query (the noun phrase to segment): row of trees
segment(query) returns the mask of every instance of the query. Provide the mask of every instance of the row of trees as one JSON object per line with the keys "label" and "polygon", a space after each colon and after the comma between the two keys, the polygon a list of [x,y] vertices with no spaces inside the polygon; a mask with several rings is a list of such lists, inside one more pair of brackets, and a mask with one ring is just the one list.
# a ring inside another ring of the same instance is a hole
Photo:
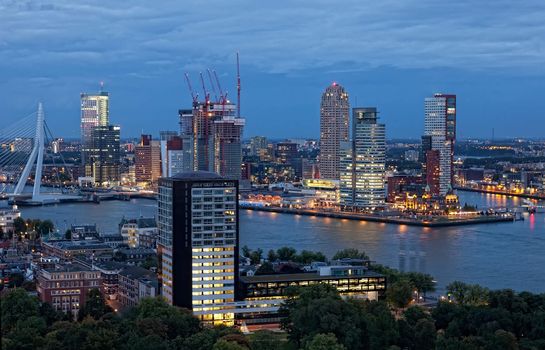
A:
{"label": "row of trees", "polygon": [[[306,349],[320,342],[323,346],[318,349],[374,350],[394,349],[423,350],[476,350],[545,349],[545,294],[516,293],[511,290],[486,291],[486,302],[468,303],[464,296],[460,299],[465,302],[443,301],[431,309],[425,309],[419,306],[411,306],[396,317],[386,303],[381,301],[342,300],[335,289],[327,285],[313,285],[293,293],[283,307],[283,312],[288,316],[283,320],[282,327],[287,331],[290,343],[301,349]],[[456,289],[468,291],[475,290],[474,286],[457,283]]]}
{"label": "row of trees", "polygon": [[2,238],[7,239],[11,239],[13,236],[13,234],[19,235],[24,233],[28,233],[32,232],[36,234],[34,238],[38,238],[42,235],[48,234],[54,230],[54,225],[51,220],[25,219],[18,217],[14,219],[13,224],[14,229],[6,232],[2,232]]}
{"label": "row of trees", "polygon": [[101,350],[116,349],[139,350],[250,350],[268,350],[276,349],[279,343],[278,338],[270,334],[256,334],[249,338],[242,335],[237,329],[228,327],[205,327],[187,310],[171,306],[159,298],[144,299],[136,306],[123,313],[113,312],[104,302],[98,290],[91,291],[88,300],[81,310],[77,320],[66,314],[56,311],[48,303],[40,303],[36,297],[29,295],[24,289],[16,288],[1,297],[1,348],[6,350],[21,349],[46,349]]}

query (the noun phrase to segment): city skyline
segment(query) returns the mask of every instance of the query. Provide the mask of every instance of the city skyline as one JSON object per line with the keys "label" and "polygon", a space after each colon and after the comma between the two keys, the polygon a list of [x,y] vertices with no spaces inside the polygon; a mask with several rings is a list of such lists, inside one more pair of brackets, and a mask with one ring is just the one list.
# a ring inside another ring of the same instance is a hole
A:
{"label": "city skyline", "polygon": [[[541,39],[545,32],[542,22],[545,7],[535,0],[518,6],[504,1],[486,5],[467,2],[452,4],[430,2],[386,3],[356,6],[354,2],[332,12],[332,4],[324,3],[311,8],[304,2],[283,7],[276,4],[263,5],[258,9],[243,9],[244,2],[211,5],[208,26],[194,20],[201,7],[193,4],[169,4],[161,9],[153,9],[137,2],[124,11],[115,4],[95,6],[69,2],[39,3],[0,5],[1,28],[14,33],[1,42],[3,50],[0,71],[3,75],[0,117],[9,123],[31,112],[40,99],[48,109],[51,127],[59,136],[74,137],[78,134],[78,93],[98,91],[101,80],[112,96],[111,115],[121,127],[124,136],[137,137],[142,131],[156,135],[160,131],[177,128],[177,110],[191,107],[191,99],[183,80],[183,72],[188,71],[194,78],[208,67],[216,70],[232,100],[236,93],[235,52],[240,51],[242,82],[242,114],[247,120],[245,136],[264,135],[271,137],[318,137],[319,100],[322,89],[335,80],[350,90],[352,105],[374,105],[380,107],[382,120],[390,126],[389,136],[393,138],[418,138],[422,133],[422,98],[434,92],[455,93],[459,96],[459,138],[491,137],[493,127],[496,137],[543,137],[545,129],[541,122],[543,103],[539,93],[545,87]],[[95,29],[99,28],[112,34],[105,40],[97,40]],[[524,123],[510,123],[515,110]],[[294,22],[292,16],[297,12],[306,13]],[[83,19],[76,15],[80,10],[90,14]],[[268,104],[270,100],[283,101],[282,106]],[[443,13],[450,14],[448,22],[440,19]],[[215,39],[220,45],[203,45]],[[239,23],[245,23],[245,31],[238,30]],[[152,116],[155,123],[145,123]],[[216,31],[221,24],[222,34]],[[222,13],[234,14],[227,18]]]}

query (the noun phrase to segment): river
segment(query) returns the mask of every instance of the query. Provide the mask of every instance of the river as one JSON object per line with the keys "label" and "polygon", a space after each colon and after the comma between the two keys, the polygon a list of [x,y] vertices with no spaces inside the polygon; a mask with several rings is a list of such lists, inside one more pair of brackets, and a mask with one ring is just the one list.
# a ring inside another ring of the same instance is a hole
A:
{"label": "river", "polygon": [[[493,289],[509,288],[521,291],[545,292],[545,214],[525,214],[525,220],[511,223],[501,223],[439,228],[427,228],[367,222],[240,210],[240,246],[247,245],[251,248],[261,248],[265,251],[283,246],[290,246],[300,250],[304,249],[321,251],[330,257],[337,251],[344,248],[357,248],[364,251],[376,262],[406,271],[418,271],[432,274],[437,280],[439,293],[450,281],[459,280],[470,283],[478,283]],[[156,201],[144,199],[134,199],[130,201],[104,201],[100,204],[69,204],[22,208],[22,217],[29,218],[51,219],[61,232],[74,223],[96,223],[102,232],[115,232],[122,217],[154,216],[156,211]],[[520,199],[500,195],[460,192],[461,203],[477,204],[479,208],[520,205]]]}

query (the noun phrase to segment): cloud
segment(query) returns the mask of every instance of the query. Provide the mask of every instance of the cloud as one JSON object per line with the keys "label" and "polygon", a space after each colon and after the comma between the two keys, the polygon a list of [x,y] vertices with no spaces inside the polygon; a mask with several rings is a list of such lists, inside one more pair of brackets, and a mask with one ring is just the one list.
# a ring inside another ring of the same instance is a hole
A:
{"label": "cloud", "polygon": [[75,66],[86,64],[109,66],[121,71],[127,66],[127,74],[135,70],[127,64],[140,62],[148,74],[150,69],[163,69],[168,62],[177,62],[181,66],[194,66],[204,62],[209,66],[231,60],[235,51],[239,50],[246,64],[251,64],[266,72],[287,73],[304,69],[339,65],[337,69],[345,69],[342,64],[347,63],[355,69],[389,66],[400,68],[424,68],[447,67],[460,69],[518,69],[543,72],[545,65],[545,3],[540,0],[517,2],[507,0],[450,2],[426,0],[392,1],[346,0],[341,3],[321,0],[260,2],[246,1],[162,1],[156,4],[145,1],[88,3],[81,1],[55,0],[57,1],[0,1],[1,66],[36,67],[36,63]]}

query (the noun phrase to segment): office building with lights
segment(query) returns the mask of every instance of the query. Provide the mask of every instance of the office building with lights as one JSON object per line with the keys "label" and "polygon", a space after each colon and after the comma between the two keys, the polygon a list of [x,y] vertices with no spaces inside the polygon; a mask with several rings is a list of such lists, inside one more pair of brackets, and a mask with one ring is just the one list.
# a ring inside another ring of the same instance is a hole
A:
{"label": "office building with lights", "polygon": [[[456,95],[446,94],[435,94],[434,96],[425,98],[425,126],[423,142],[423,153],[433,150],[438,152],[439,168],[439,189],[438,194],[443,195],[447,194],[452,188],[453,174],[453,164],[454,146],[456,138]],[[435,171],[435,169],[429,169],[426,165],[426,171]],[[436,176],[426,176],[426,178],[433,178]],[[432,188],[432,184],[427,184]]]}
{"label": "office building with lights", "polygon": [[135,179],[138,184],[145,185],[155,183],[161,175],[161,156],[160,141],[153,141],[151,135],[141,135],[141,139],[139,143],[135,148]]}
{"label": "office building with lights", "polygon": [[81,135],[81,157],[82,165],[86,165],[87,161],[87,154],[92,145],[93,140],[92,137],[92,132],[95,127],[102,126],[109,126],[109,93],[101,90],[99,93],[95,94],[81,93],[81,117],[80,121]]}
{"label": "office building with lights", "polygon": [[327,87],[325,91],[322,95],[320,111],[320,146],[319,169],[321,178],[333,180],[339,180],[339,175],[341,152],[341,143],[349,141],[349,99],[348,94],[341,85],[334,83]]}
{"label": "office building with lights", "polygon": [[108,187],[118,185],[120,181],[120,126],[108,125],[106,126],[98,126],[94,128],[91,133],[91,142],[88,151],[88,157],[85,166],[85,175],[93,178],[95,185]]}
{"label": "office building with lights", "polygon": [[385,125],[377,122],[377,109],[373,108],[354,108],[352,123],[352,140],[344,144],[341,161],[340,180],[340,207],[345,210],[372,210],[384,207],[386,194],[385,183],[385,169],[386,147]]}
{"label": "office building with lights", "polygon": [[161,294],[171,304],[192,310],[195,316],[206,323],[234,325],[236,283],[238,278],[238,234],[239,230],[238,213],[238,181],[224,178],[213,172],[197,171],[178,174],[172,177],[160,179],[158,193],[158,218],[159,240],[158,248],[159,256]]}

